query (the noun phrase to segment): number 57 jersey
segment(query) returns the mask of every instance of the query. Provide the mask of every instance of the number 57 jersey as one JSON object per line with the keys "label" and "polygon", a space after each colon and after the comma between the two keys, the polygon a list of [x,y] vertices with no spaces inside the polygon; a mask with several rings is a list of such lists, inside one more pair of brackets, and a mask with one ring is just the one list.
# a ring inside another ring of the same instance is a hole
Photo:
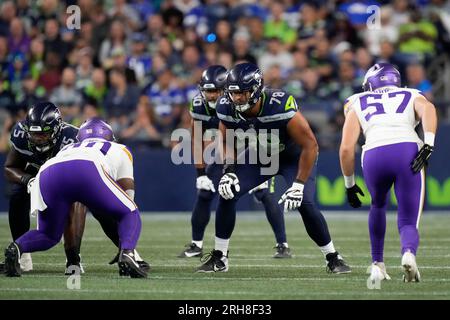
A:
{"label": "number 57 jersey", "polygon": [[363,150],[368,150],[380,146],[406,142],[414,142],[421,144],[422,142],[415,131],[415,128],[419,122],[415,117],[414,102],[415,98],[422,95],[417,89],[401,88],[394,88],[390,90],[367,92],[356,94],[349,97],[346,101],[344,107],[344,113],[347,114],[350,110],[354,110],[357,116],[366,139]]}

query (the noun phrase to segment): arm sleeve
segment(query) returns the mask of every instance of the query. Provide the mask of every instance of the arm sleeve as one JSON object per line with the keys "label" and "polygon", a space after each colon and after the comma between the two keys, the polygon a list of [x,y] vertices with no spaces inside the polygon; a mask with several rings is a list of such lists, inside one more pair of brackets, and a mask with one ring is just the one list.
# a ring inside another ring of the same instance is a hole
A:
{"label": "arm sleeve", "polygon": [[119,180],[125,178],[129,178],[134,180],[133,165],[133,158],[131,153],[127,148],[123,146],[120,151],[120,165],[117,172],[117,180]]}

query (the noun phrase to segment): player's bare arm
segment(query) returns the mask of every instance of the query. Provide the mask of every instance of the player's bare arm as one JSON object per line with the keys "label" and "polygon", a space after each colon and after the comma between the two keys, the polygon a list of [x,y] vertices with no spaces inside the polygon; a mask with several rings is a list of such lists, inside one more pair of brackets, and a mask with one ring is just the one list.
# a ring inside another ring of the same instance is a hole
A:
{"label": "player's bare arm", "polygon": [[297,177],[297,181],[304,183],[307,181],[318,155],[319,147],[316,139],[307,121],[300,112],[297,112],[292,119],[288,122],[287,127],[288,132],[290,136],[298,145],[302,147],[301,157],[300,155]]}
{"label": "player's bare arm", "polygon": [[5,163],[5,176],[7,180],[13,183],[22,184],[27,185],[28,181],[32,178],[32,175],[26,173],[23,169],[26,165],[26,163],[19,153],[13,148],[11,148],[7,155]]}
{"label": "player's bare arm", "polygon": [[339,152],[341,169],[344,176],[352,176],[354,173],[355,147],[357,142],[360,134],[360,125],[356,113],[352,110],[350,110],[346,117],[343,128],[342,138]]}

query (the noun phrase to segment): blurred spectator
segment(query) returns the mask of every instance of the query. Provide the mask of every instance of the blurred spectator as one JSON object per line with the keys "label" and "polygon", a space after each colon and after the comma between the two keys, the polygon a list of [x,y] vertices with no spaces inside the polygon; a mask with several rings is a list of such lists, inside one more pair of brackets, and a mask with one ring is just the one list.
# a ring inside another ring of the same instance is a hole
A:
{"label": "blurred spectator", "polygon": [[46,92],[51,93],[55,87],[59,85],[61,81],[61,58],[59,54],[53,51],[50,51],[46,53],[44,68],[42,72],[39,77],[38,83],[45,88]]}
{"label": "blurred spectator", "polygon": [[331,41],[332,47],[334,47],[341,43],[348,43],[354,46],[359,46],[362,42],[358,35],[356,30],[350,22],[348,18],[344,13],[340,12],[336,12],[333,16],[334,21],[333,22],[328,30]]}
{"label": "blurred spectator", "polygon": [[102,43],[100,49],[99,56],[99,60],[104,68],[107,69],[111,68],[114,64],[113,59],[113,53],[121,52],[125,53],[127,51],[126,34],[124,28],[124,24],[119,20],[114,20],[111,25],[109,35]]}
{"label": "blurred spectator", "polygon": [[311,53],[310,58],[310,66],[316,70],[320,76],[322,81],[329,81],[333,72],[333,68],[332,61],[330,53],[330,46],[329,41],[325,38],[318,41]]}
{"label": "blurred spectator", "polygon": [[270,7],[270,18],[265,22],[264,27],[264,35],[268,38],[274,37],[278,37],[284,44],[291,46],[295,43],[297,35],[295,30],[289,27],[287,23],[283,18],[283,14],[285,10],[285,7],[282,1],[276,0],[271,2]]}
{"label": "blurred spectator", "polygon": [[23,90],[21,95],[17,97],[17,109],[12,113],[16,113],[20,110],[27,110],[30,106],[35,104],[46,99],[46,94],[45,89],[41,86],[37,86],[37,80],[32,77],[31,74],[27,74],[27,75],[23,80],[22,85],[23,83]]}
{"label": "blurred spectator", "polygon": [[0,79],[2,79],[2,75],[7,72],[6,71],[9,63],[8,60],[8,49],[7,38],[5,37],[0,36]]}
{"label": "blurred spectator", "polygon": [[154,14],[149,17],[148,16],[147,22],[146,35],[149,42],[148,46],[148,50],[150,54],[155,54],[158,49],[158,43],[164,36],[164,23],[161,15],[159,14]]}
{"label": "blurred spectator", "polygon": [[399,27],[399,36],[398,47],[400,52],[414,57],[421,60],[425,57],[423,55],[430,56],[435,53],[435,40],[437,37],[437,31],[435,26],[430,22],[422,19],[420,11],[413,11],[411,15],[411,22],[404,24]]}
{"label": "blurred spectator", "polygon": [[219,49],[221,51],[231,51],[232,48],[230,40],[232,37],[232,32],[231,24],[226,20],[219,20],[217,24],[215,30],[215,31],[217,38],[216,42],[218,43]]}
{"label": "blurred spectator", "polygon": [[114,68],[110,71],[109,78],[110,84],[111,86],[105,98],[104,105],[106,115],[114,129],[118,131],[122,130],[124,127],[128,126],[129,118],[133,112],[135,112],[137,103],[139,98],[139,89],[135,86],[127,83],[124,70],[119,68]]}
{"label": "blurred spectator", "polygon": [[64,62],[69,51],[69,48],[66,42],[61,39],[61,35],[59,31],[59,22],[54,18],[45,21],[45,30],[44,37],[45,53],[52,52],[58,55],[61,62],[65,63]]}
{"label": "blurred spectator", "polygon": [[248,32],[244,27],[235,33],[233,37],[233,59],[235,63],[238,61],[245,61],[253,63],[253,64],[257,64],[256,58],[250,53],[250,36]]}
{"label": "blurred spectator", "polygon": [[8,47],[11,53],[20,53],[27,54],[29,50],[30,46],[30,39],[25,32],[23,23],[20,18],[12,18],[10,25],[10,35],[8,41]]}
{"label": "blurred spectator", "polygon": [[131,48],[131,52],[127,58],[127,66],[134,71],[139,85],[144,86],[149,80],[149,75],[151,71],[151,58],[146,52],[146,48],[145,46],[146,40],[145,36],[141,33],[134,33],[131,38],[132,42]]}
{"label": "blurred spectator", "polygon": [[29,57],[30,65],[30,70],[32,75],[34,79],[39,79],[40,75],[43,73],[44,67],[44,57],[45,47],[44,42],[42,38],[36,38],[32,40],[30,48],[30,59]]}
{"label": "blurred spectator", "polygon": [[201,74],[204,68],[204,64],[201,57],[198,47],[191,45],[185,47],[182,53],[182,61],[180,70],[176,74],[181,86],[184,87],[192,85],[197,83],[201,76]]}
{"label": "blurred spectator", "polygon": [[139,100],[136,113],[132,122],[131,126],[121,131],[119,135],[119,139],[128,146],[134,146],[145,145],[150,146],[159,145],[161,139],[160,135],[153,125],[152,122],[151,111],[150,106],[148,101],[148,97],[142,96]]}
{"label": "blurred spectator", "polygon": [[280,65],[276,64],[271,64],[267,70],[268,71],[264,73],[264,77],[265,85],[270,88],[279,89],[284,89],[285,82],[284,81],[282,77],[282,69]]}
{"label": "blurred spectator", "polygon": [[16,9],[15,5],[13,1],[5,1],[1,3],[0,10],[0,36],[8,37],[9,33],[11,21],[16,17]]}
{"label": "blurred spectator", "polygon": [[265,73],[274,65],[280,66],[285,74],[293,67],[293,59],[292,54],[287,51],[284,47],[279,38],[273,37],[268,40],[267,51],[262,54],[258,62],[260,68],[263,73]]}
{"label": "blurred spectator", "polygon": [[227,69],[228,69],[232,68],[233,64],[233,55],[228,51],[221,51],[220,53],[219,51],[217,62],[218,64],[223,66]]}
{"label": "blurred spectator", "polygon": [[80,125],[81,121],[80,117],[81,111],[82,96],[80,92],[76,89],[76,74],[73,68],[68,67],[63,70],[62,77],[62,81],[61,85],[54,90],[50,96],[50,100],[59,107],[64,121],[76,125]]}
{"label": "blurred spectator", "polygon": [[362,92],[360,80],[355,77],[356,73],[355,67],[352,63],[346,62],[340,62],[338,69],[338,81],[335,82],[334,88],[333,86],[334,92],[332,96],[338,99],[341,103],[350,96],[358,92]]}
{"label": "blurred spectator", "polygon": [[80,90],[85,87],[92,82],[92,73],[94,68],[93,64],[93,60],[92,53],[90,47],[86,47],[77,51],[77,58],[78,64],[75,68],[76,74],[76,89]]}
{"label": "blurred spectator", "polygon": [[176,84],[172,72],[168,67],[158,72],[157,81],[146,90],[145,94],[149,99],[152,114],[154,115],[154,125],[160,134],[168,135],[174,128],[176,128],[180,120],[183,109],[187,109],[185,107],[186,101],[184,97],[183,92]]}
{"label": "blurred spectator", "polygon": [[365,38],[365,43],[369,50],[372,55],[379,55],[380,51],[381,41],[388,40],[393,43],[397,42],[398,38],[398,27],[394,25],[391,21],[392,13],[392,8],[387,6],[383,6],[380,11],[380,20],[381,26],[364,30],[363,35],[364,40]]}
{"label": "blurred spectator", "polygon": [[[112,19],[108,16],[106,12],[102,1],[96,1],[89,15],[92,27],[92,39],[90,44],[93,50],[97,55],[100,50],[100,47],[103,42],[103,40],[107,37],[111,27]],[[81,32],[82,36],[85,34],[86,26],[82,26]]]}
{"label": "blurred spectator", "polygon": [[92,71],[92,82],[88,84],[84,87],[83,92],[84,100],[88,101],[91,106],[96,106],[94,107],[98,110],[95,112],[99,115],[104,116],[104,112],[103,103],[105,97],[107,93],[106,80],[106,76],[104,70],[100,68],[97,68]]}
{"label": "blurred spectator", "polygon": [[393,8],[391,20],[393,26],[398,28],[399,27],[410,22],[409,0],[394,0],[392,6],[392,10]]}
{"label": "blurred spectator", "polygon": [[126,0],[114,0],[114,6],[108,12],[109,16],[115,19],[119,19],[125,22],[127,27],[134,31],[136,31],[140,28],[141,24],[140,22],[140,18],[138,14],[132,6],[128,4]]}
{"label": "blurred spectator", "polygon": [[259,59],[265,51],[266,45],[266,40],[264,36],[264,23],[262,19],[258,17],[250,17],[248,21],[248,31],[249,31],[252,44],[251,43],[250,53],[258,59]]}
{"label": "blurred spectator", "polygon": [[305,2],[301,7],[301,20],[300,25],[297,32],[298,36],[298,41],[304,45],[306,50],[310,50],[308,49],[316,44],[314,37],[318,31],[325,28],[325,22],[319,19],[317,5],[313,2]]}
{"label": "blurred spectator", "polygon": [[412,64],[407,66],[406,70],[407,86],[419,90],[428,100],[433,101],[432,85],[430,81],[426,79],[425,70],[421,64]]}
{"label": "blurred spectator", "polygon": [[10,89],[13,95],[16,97],[22,94],[22,81],[29,72],[29,66],[25,54],[18,52],[13,54],[7,68],[7,76],[6,78],[9,84]]}
{"label": "blurred spectator", "polygon": [[358,81],[362,82],[367,71],[374,63],[373,58],[368,49],[364,47],[359,47],[356,51],[355,57],[356,59],[356,70],[355,77],[359,79]]}

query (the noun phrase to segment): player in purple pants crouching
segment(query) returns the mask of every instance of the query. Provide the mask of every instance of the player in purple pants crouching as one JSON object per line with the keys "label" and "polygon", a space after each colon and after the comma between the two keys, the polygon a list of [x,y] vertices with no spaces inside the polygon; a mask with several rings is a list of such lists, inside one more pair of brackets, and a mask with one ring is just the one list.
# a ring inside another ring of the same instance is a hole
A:
{"label": "player in purple pants crouching", "polygon": [[[90,119],[80,129],[79,134],[81,142],[69,145],[60,151],[55,158],[48,161],[41,167],[31,188],[31,211],[39,211],[38,224],[38,229],[29,231],[10,244],[5,252],[5,270],[7,276],[20,276],[20,269],[19,260],[21,252],[31,252],[48,250],[59,242],[63,233],[69,214],[70,208],[74,202],[79,202],[85,205],[93,212],[111,215],[118,223],[118,230],[120,241],[119,274],[138,278],[147,276],[146,271],[141,268],[136,260],[134,252],[141,230],[141,222],[138,208],[132,199],[134,191],[134,185],[131,153],[123,145],[113,142],[113,134],[109,125],[99,119]],[[115,182],[120,180],[120,185],[129,187],[121,187]]]}
{"label": "player in purple pants crouching", "polygon": [[[340,160],[349,202],[352,207],[356,208],[362,206],[357,194],[363,194],[360,188],[354,182],[354,150],[362,127],[365,138],[362,156],[362,165],[364,178],[372,199],[369,215],[369,227],[372,256],[370,280],[375,281],[389,279],[383,260],[384,242],[386,226],[386,208],[389,192],[393,184],[398,203],[398,215],[397,222],[401,242],[402,264],[404,271],[404,282],[420,281],[420,276],[415,259],[419,243],[419,235],[418,228],[423,206],[425,183],[425,166],[434,148],[434,139],[437,126],[437,118],[435,108],[418,90],[400,87],[401,81],[399,70],[387,63],[379,63],[371,67],[366,74],[363,85],[365,92],[354,95],[347,99],[344,109],[346,114],[340,151]],[[424,135],[424,143],[418,136],[414,129],[421,119]]]}

